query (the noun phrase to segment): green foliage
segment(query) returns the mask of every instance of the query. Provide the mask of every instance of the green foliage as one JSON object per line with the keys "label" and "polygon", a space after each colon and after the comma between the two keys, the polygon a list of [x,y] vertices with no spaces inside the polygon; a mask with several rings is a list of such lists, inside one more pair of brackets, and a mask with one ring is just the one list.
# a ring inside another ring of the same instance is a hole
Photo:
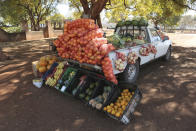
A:
{"label": "green foliage", "polygon": [[49,17],[49,20],[53,21],[60,22],[66,18],[61,14],[59,13],[55,13],[55,14]]}
{"label": "green foliage", "polygon": [[4,20],[4,23],[12,24],[19,24],[23,21],[27,21],[29,20],[34,31],[35,30],[39,30],[39,23],[43,20],[53,12],[55,11],[56,5],[58,0],[5,0],[0,2],[0,13]]}
{"label": "green foliage", "polygon": [[2,27],[3,30],[9,33],[14,33],[21,32],[21,30],[22,32],[21,27]]}
{"label": "green foliage", "polygon": [[127,0],[125,4],[126,4],[126,6],[125,8],[124,2],[123,0],[119,1],[120,0],[111,0],[111,4],[107,6],[106,7],[106,16],[109,20],[109,22],[115,23],[122,20],[128,20],[128,17],[131,13],[129,8],[126,7],[129,7],[131,6],[131,3]]}
{"label": "green foliage", "polygon": [[170,19],[174,18],[174,16],[179,16],[183,14],[184,12],[184,8],[182,8],[178,5],[176,4],[171,0],[172,1],[158,0],[147,0],[143,1],[137,0],[132,3],[133,4],[135,4],[135,10],[131,13],[135,16],[141,16],[145,17],[149,20],[152,20],[155,25],[160,24],[166,24],[166,23],[170,25],[174,24]]}
{"label": "green foliage", "polygon": [[28,18],[25,17],[27,17],[27,13],[24,11],[22,7],[18,6],[17,5],[17,0],[6,0],[4,1],[0,1],[0,14],[3,19],[3,21],[5,24],[9,24],[13,25],[20,24],[21,21]]}
{"label": "green foliage", "polygon": [[[106,6],[102,9],[106,9],[106,16],[109,20],[109,22],[113,22],[115,23],[118,21],[124,20],[128,20],[130,15],[135,16],[145,17],[147,19],[152,21],[155,25],[162,24],[166,24],[170,26],[178,24],[179,19],[186,9],[194,9],[196,4],[196,0],[104,0],[108,2],[107,3]],[[68,0],[69,4],[71,8],[75,9],[74,16],[75,18],[79,18],[83,11],[81,7],[82,7],[81,0]],[[89,2],[87,3],[92,3],[92,0],[86,0]],[[88,5],[87,9],[90,6]]]}
{"label": "green foliage", "polygon": [[170,26],[174,26],[178,25],[181,19],[181,16],[173,16],[168,18],[167,18],[164,23],[165,25]]}
{"label": "green foliage", "polygon": [[80,0],[68,0],[69,7],[73,9],[74,10],[73,14],[73,18],[76,19],[80,18],[83,12],[82,6],[80,2]]}

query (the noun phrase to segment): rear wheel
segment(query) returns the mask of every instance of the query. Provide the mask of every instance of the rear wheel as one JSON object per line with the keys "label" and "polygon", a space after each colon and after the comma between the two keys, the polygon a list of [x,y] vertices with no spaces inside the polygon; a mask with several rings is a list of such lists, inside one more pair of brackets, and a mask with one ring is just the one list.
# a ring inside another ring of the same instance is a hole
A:
{"label": "rear wheel", "polygon": [[136,81],[139,74],[139,61],[138,61],[134,64],[127,64],[127,65],[123,73],[123,80],[126,82],[130,83],[134,83]]}

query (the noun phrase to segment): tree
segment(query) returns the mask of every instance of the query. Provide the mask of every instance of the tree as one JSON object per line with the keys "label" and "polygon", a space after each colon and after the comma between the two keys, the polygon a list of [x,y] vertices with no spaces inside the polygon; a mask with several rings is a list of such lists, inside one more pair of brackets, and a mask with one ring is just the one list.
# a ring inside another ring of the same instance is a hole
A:
{"label": "tree", "polygon": [[55,14],[49,17],[49,18],[51,21],[55,21],[60,22],[66,18],[61,14],[59,13],[55,13]]}
{"label": "tree", "polygon": [[27,21],[29,20],[31,24],[31,29],[35,31],[41,30],[40,29],[40,22],[43,20],[53,12],[55,11],[55,8],[58,0],[7,0],[5,1],[1,1],[0,6],[2,10],[0,10],[2,15],[4,19],[12,23],[20,23],[23,21]]}
{"label": "tree", "polygon": [[144,1],[136,1],[133,3],[137,6],[135,6],[135,10],[131,13],[135,16],[142,16],[147,18],[145,19],[151,20],[155,25],[156,27],[159,24],[166,24],[171,25],[175,23],[169,23],[173,21],[170,20],[181,15],[184,13],[184,8],[182,8],[178,5],[173,2],[174,1],[154,0],[146,0]]}
{"label": "tree", "polygon": [[196,21],[194,21],[194,17],[190,15],[185,15],[187,16],[182,16],[182,17],[179,23],[179,27],[182,29],[195,28],[196,24]]}
{"label": "tree", "polygon": [[[131,8],[126,4],[130,2],[127,0],[119,0],[121,1],[117,0],[69,0],[69,4],[72,6],[70,7],[77,8],[77,12],[83,14],[82,16],[85,16],[89,18],[94,19],[99,26],[100,27],[102,27],[100,15],[101,11],[104,9],[111,10],[109,9],[116,8],[122,6],[124,6],[126,8]],[[116,7],[116,3],[120,3],[118,2],[123,3],[119,6],[118,4]],[[83,10],[81,13],[81,6]]]}
{"label": "tree", "polygon": [[[106,15],[110,20],[111,22],[115,22],[119,20],[120,19],[127,19],[130,14],[134,16],[143,16],[147,18],[148,20],[152,20],[155,24],[156,25],[168,22],[175,16],[180,16],[185,10],[186,9],[192,9],[196,8],[196,0],[68,0],[70,5],[70,7],[75,8],[76,12],[75,14],[77,17],[84,12],[84,14],[90,18],[94,19],[101,28],[101,23],[100,14],[103,9],[107,10],[106,11]],[[81,10],[81,6],[83,10],[82,12]]]}
{"label": "tree", "polygon": [[12,0],[3,0],[5,1],[0,1],[0,15],[2,19],[2,25],[17,25],[21,23],[23,21],[28,19],[27,16],[26,12],[21,8],[22,7],[16,6],[17,2],[18,1]]}
{"label": "tree", "polygon": [[83,12],[82,5],[80,2],[80,0],[70,0],[68,1],[69,7],[72,7],[70,8],[74,9],[73,16],[76,20],[77,19],[81,17]]}
{"label": "tree", "polygon": [[182,8],[188,9],[191,10],[195,10],[196,12],[196,0],[172,0],[173,2]]}
{"label": "tree", "polygon": [[[111,5],[109,5],[106,7],[105,8],[106,12],[106,16],[109,20],[109,22],[115,23],[121,20],[127,20],[129,15],[131,14],[131,9],[130,11],[131,6],[131,3],[128,1],[124,1],[126,2],[126,6],[125,6],[123,1],[116,0],[112,0],[111,3]],[[128,5],[130,8],[127,8]]]}
{"label": "tree", "polygon": [[54,28],[56,28],[56,25],[60,26],[57,28],[61,28],[64,20],[65,20],[65,18],[62,14],[58,13],[55,13],[55,14],[49,17],[49,20],[54,24]]}

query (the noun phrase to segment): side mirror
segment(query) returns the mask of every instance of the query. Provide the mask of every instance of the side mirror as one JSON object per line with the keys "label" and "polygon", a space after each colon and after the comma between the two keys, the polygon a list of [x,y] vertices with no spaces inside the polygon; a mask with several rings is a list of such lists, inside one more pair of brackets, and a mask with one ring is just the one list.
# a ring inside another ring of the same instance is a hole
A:
{"label": "side mirror", "polygon": [[164,36],[162,41],[165,42],[163,41],[169,40],[169,37],[168,36]]}

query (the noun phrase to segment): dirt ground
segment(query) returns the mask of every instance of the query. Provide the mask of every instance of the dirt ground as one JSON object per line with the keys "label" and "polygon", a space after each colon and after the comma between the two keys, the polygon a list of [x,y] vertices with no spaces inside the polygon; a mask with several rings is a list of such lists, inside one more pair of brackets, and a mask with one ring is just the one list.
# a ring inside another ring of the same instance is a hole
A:
{"label": "dirt ground", "polygon": [[[143,98],[140,105],[137,107],[130,124],[124,125],[108,117],[102,113],[85,106],[84,104],[70,96],[66,96],[52,89],[43,88],[39,89],[33,86],[32,83],[33,76],[32,71],[31,62],[39,59],[44,54],[49,54],[47,41],[42,40],[40,41],[26,42],[4,43],[3,49],[8,55],[14,56],[14,60],[0,62],[0,131],[80,131],[129,131],[195,131],[196,125],[196,49],[196,35],[168,34],[174,43],[172,58],[170,62],[165,62],[161,60],[157,60],[149,64],[145,65],[142,69],[137,83],[143,94]],[[9,47],[10,43],[14,46]]]}

